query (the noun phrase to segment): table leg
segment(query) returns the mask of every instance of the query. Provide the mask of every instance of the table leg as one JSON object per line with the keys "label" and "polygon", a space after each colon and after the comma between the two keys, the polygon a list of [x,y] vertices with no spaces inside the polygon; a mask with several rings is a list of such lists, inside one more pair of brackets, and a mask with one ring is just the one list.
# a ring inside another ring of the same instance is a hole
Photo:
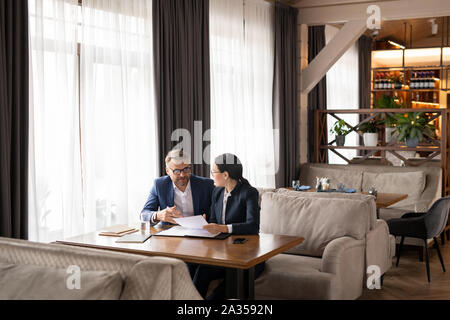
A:
{"label": "table leg", "polygon": [[226,298],[229,299],[244,299],[244,270],[240,269],[231,268],[227,268],[226,271],[226,279],[225,277],[226,285]]}
{"label": "table leg", "polygon": [[254,290],[255,285],[254,284],[254,278],[255,278],[254,274],[255,269],[256,268],[252,267],[245,271],[246,283],[245,281],[246,291],[246,296],[247,300],[253,300],[255,299]]}
{"label": "table leg", "polygon": [[246,270],[231,268],[226,268],[226,279],[225,277],[226,285],[226,299],[254,300],[254,266]]}

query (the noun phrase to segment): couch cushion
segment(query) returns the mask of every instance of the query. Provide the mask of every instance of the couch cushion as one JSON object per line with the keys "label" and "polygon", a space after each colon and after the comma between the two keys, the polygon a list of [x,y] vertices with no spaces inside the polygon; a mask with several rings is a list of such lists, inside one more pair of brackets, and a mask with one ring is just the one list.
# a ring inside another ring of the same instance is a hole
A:
{"label": "couch cushion", "polygon": [[266,261],[265,269],[263,273],[255,282],[255,295],[256,299],[331,299],[330,294],[333,292],[332,287],[336,280],[336,275],[321,272],[321,259],[312,257],[292,255],[290,254],[280,254]]}
{"label": "couch cushion", "polygon": [[305,185],[309,185],[314,188],[316,183],[316,177],[328,177],[330,180],[330,188],[337,189],[338,183],[344,183],[346,188],[353,188],[359,191],[361,190],[362,176],[362,171],[348,171],[345,169],[338,169],[323,167],[318,167],[311,165],[305,173],[302,173],[301,184]]}
{"label": "couch cushion", "polygon": [[74,285],[70,281],[70,277],[74,275],[73,273],[68,273],[67,269],[52,268],[32,265],[18,265],[14,264],[0,263],[0,299],[15,300],[13,299],[33,300],[37,299],[42,300],[81,300],[118,299],[121,293],[123,284],[122,278],[118,272],[92,271],[86,271],[80,270],[80,289],[68,289],[68,283]]}
{"label": "couch cushion", "polygon": [[288,253],[321,257],[325,248],[328,243],[337,238],[348,236],[357,239],[364,239],[370,225],[370,207],[367,202],[360,200],[337,199],[313,198],[294,197],[278,193],[267,192],[262,195],[260,232],[267,233],[300,236],[305,238],[305,241],[300,245],[289,250]]}
{"label": "couch cushion", "polygon": [[359,193],[344,193],[332,192],[328,193],[324,192],[303,192],[295,191],[283,188],[281,188],[276,190],[277,193],[284,194],[291,196],[298,197],[323,198],[332,199],[340,199],[359,200],[366,201],[370,208],[369,217],[370,229],[374,229],[377,220],[376,205],[375,200],[373,196]]}
{"label": "couch cushion", "polygon": [[[439,167],[422,166],[418,167],[408,167],[386,166],[365,165],[357,164],[350,164],[348,165],[334,164],[305,163],[301,165],[300,174],[300,179],[303,184],[307,181],[315,179],[315,177],[309,177],[312,170],[311,168],[343,170],[349,175],[360,174],[362,178],[362,172],[383,173],[405,173],[421,171],[425,172],[426,181],[424,190],[421,196],[421,206],[431,207],[432,203],[441,197],[442,181],[442,169]],[[316,182],[310,182],[313,184]]]}
{"label": "couch cushion", "polygon": [[423,171],[417,171],[413,172],[385,173],[379,173],[363,172],[363,185],[362,187],[363,191],[367,191],[371,187],[375,187],[378,192],[393,193],[407,193],[409,197],[389,207],[394,208],[410,209],[414,210],[414,206],[421,198],[422,193],[425,187],[426,180],[425,179],[425,175]]}
{"label": "couch cushion", "polygon": [[261,206],[262,195],[266,192],[274,192],[277,190],[274,188],[266,188],[258,187],[256,188],[258,192],[258,205]]}

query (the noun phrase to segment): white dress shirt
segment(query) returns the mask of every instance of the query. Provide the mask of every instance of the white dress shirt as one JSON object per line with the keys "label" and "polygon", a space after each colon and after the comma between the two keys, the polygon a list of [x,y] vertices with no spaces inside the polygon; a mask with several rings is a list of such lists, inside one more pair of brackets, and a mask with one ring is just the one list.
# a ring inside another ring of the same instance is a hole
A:
{"label": "white dress shirt", "polygon": [[[173,183],[174,197],[174,206],[175,204],[177,210],[181,212],[182,216],[185,217],[193,216],[194,214],[193,204],[192,191],[191,186],[189,181],[184,192],[182,191]],[[156,211],[151,218],[153,223],[157,223],[156,218]]]}
{"label": "white dress shirt", "polygon": [[[224,192],[223,202],[222,213],[222,219],[221,223],[224,225],[226,224],[225,219],[226,210],[226,206],[228,199],[231,195],[231,192],[227,192],[225,187]],[[227,225],[228,231],[228,233],[232,233],[232,225],[230,224]]]}

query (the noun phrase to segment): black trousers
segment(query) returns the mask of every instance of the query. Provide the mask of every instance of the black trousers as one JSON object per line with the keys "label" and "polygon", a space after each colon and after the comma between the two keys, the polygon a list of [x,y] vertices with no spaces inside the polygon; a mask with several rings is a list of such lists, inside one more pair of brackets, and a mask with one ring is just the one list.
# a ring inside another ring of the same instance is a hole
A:
{"label": "black trousers", "polygon": [[[208,266],[204,265],[198,265],[194,276],[193,281],[199,293],[204,299],[211,300],[224,300],[225,298],[226,287],[225,286],[225,281],[222,281],[213,291],[210,296],[206,297],[209,286],[212,281],[219,279],[224,279],[226,272],[225,268],[221,267]],[[261,275],[265,267],[265,263],[261,263],[255,266],[255,271],[254,275],[256,279]]]}
{"label": "black trousers", "polygon": [[197,269],[199,265],[197,264],[190,263],[186,263],[187,266],[192,280],[193,279],[194,279],[195,274]]}

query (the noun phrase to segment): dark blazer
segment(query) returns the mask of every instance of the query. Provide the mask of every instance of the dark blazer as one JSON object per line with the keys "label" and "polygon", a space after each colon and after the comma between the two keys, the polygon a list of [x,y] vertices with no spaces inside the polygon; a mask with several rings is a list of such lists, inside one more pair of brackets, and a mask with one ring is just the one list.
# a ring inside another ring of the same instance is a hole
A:
{"label": "dark blazer", "polygon": [[[142,211],[142,212],[146,211],[153,212],[174,206],[174,190],[173,183],[170,177],[167,175],[156,179],[147,201]],[[214,186],[213,180],[206,178],[197,176],[192,174],[190,177],[190,181],[192,193],[194,215],[206,214],[208,217],[211,204],[211,197]],[[170,223],[162,223],[166,225]]]}
{"label": "dark blazer", "polygon": [[[259,234],[260,212],[260,208],[258,204],[258,193],[257,189],[249,185],[239,182],[231,192],[231,194],[227,201],[225,219],[225,224],[232,224],[232,234]],[[225,187],[216,187],[213,192],[212,196],[210,214],[208,222],[213,223],[222,224],[222,220],[223,200],[225,191]]]}

